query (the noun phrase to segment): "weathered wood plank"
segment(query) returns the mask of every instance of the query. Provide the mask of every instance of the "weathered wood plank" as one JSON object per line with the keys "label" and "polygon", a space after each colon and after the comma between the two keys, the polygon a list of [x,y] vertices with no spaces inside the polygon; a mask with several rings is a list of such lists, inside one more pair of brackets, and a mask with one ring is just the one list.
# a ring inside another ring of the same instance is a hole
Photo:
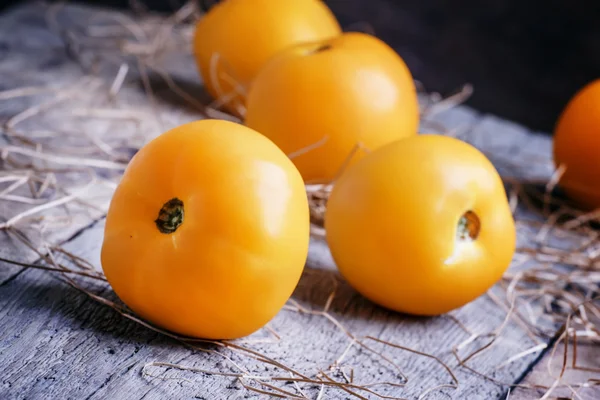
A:
{"label": "weathered wood plank", "polygon": [[[573,369],[573,345],[569,345],[567,353],[567,368],[560,382],[560,387],[550,390],[545,389],[535,390],[529,390],[517,389],[512,392],[510,399],[515,400],[532,400],[537,399],[548,393],[549,398],[577,398],[583,400],[595,400],[600,398],[600,387],[597,382],[588,381],[592,379],[597,379],[600,375],[600,345],[593,343],[578,344],[577,349],[576,366],[581,369]],[[557,343],[556,350],[549,350],[525,378],[522,383],[528,385],[552,386],[559,377],[563,366],[564,354],[564,342]],[[579,387],[578,385],[588,382],[589,387]],[[572,390],[564,385],[571,385]]]}
{"label": "weathered wood plank", "polygon": [[[61,395],[76,398],[114,398],[127,392],[129,398],[163,398],[167,393],[174,398],[189,398],[199,394],[205,398],[228,398],[239,392],[239,386],[231,387],[231,378],[205,377],[171,371],[166,376],[182,376],[195,382],[148,380],[139,375],[145,364],[154,361],[180,363],[202,369],[232,372],[220,357],[190,351],[124,319],[111,310],[92,301],[45,272],[28,270],[0,289],[2,323],[0,330],[2,338],[0,351],[3,361],[0,372],[11,391],[7,394],[25,393],[30,397]],[[341,281],[330,314],[357,336],[369,335],[433,354],[455,367],[455,363],[449,350],[470,336],[448,317],[426,319],[405,317],[376,307],[358,295]],[[278,343],[250,346],[311,376],[325,370],[341,356],[349,342],[345,334],[323,316],[308,316],[284,310],[269,325],[282,337]],[[411,378],[404,390],[381,390],[382,394],[415,398],[424,390],[437,385],[452,383],[451,378],[435,360],[374,344],[399,365],[403,374]],[[323,243],[312,245],[310,261],[293,298],[306,308],[321,309],[333,288],[333,267]],[[532,345],[515,326],[509,325],[507,331],[495,348],[473,362],[473,366],[503,381],[512,382],[531,361],[532,356],[497,371],[493,368],[510,355]],[[342,365],[353,368],[356,382],[401,381],[396,371],[378,358],[356,348],[349,352]],[[453,314],[474,332],[488,331],[501,324],[505,313],[487,298],[483,297]],[[461,385],[457,391],[441,389],[429,398],[497,398],[505,391],[502,387],[484,382],[479,378],[463,370],[454,369]],[[103,224],[99,224],[68,244],[66,248],[98,265]],[[272,374],[262,363],[224,351],[255,374]],[[342,398],[343,392],[328,390],[325,398]],[[315,398],[318,390],[308,387],[304,390]],[[114,297],[108,288],[97,288],[99,292]],[[262,331],[250,338],[268,337],[268,332]],[[162,370],[152,369],[155,374]]]}
{"label": "weathered wood plank", "polygon": [[[130,321],[62,282],[56,276],[44,271],[7,269],[3,265],[1,271],[10,271],[0,283],[0,398],[201,398],[212,399],[261,397],[244,389],[236,379],[153,367],[146,369],[149,374],[160,374],[162,378],[149,378],[141,373],[146,364],[154,361],[176,363],[219,372],[239,372],[223,356],[229,357],[255,375],[282,376],[286,373],[228,349],[219,349],[219,354],[193,350]],[[338,277],[325,244],[316,240],[312,243],[307,268],[293,297],[302,307],[321,310],[338,281],[338,287],[329,314],[357,337],[371,336],[435,355],[451,367],[459,381],[459,389],[439,388],[429,393],[428,398],[501,398],[507,388],[480,377],[459,366],[450,350],[475,334],[490,332],[502,325],[507,313],[486,295],[451,314],[468,328],[468,333],[448,316],[436,318],[412,318],[389,312],[373,305],[358,295]],[[298,313],[291,303],[268,325],[282,337],[276,343],[268,330],[261,330],[247,340],[268,339],[271,343],[239,342],[312,377],[323,370],[339,381],[353,369],[355,382],[362,383],[381,381],[403,382],[399,372],[381,359],[356,345],[346,354],[338,369],[328,369],[342,355],[350,342],[346,334],[324,316]],[[35,84],[59,86],[72,83],[90,72],[97,48],[80,52],[80,65],[70,58],[57,34],[49,31],[44,17],[48,9],[26,5],[0,18],[0,37],[8,51],[0,60],[0,85],[3,89]],[[117,107],[124,105],[146,115],[131,126],[121,121],[59,121],[60,128],[95,133],[116,147],[136,147],[165,129],[201,115],[169,90],[163,80],[155,74],[149,78],[154,88],[154,106],[145,95],[139,75],[132,71],[116,99],[98,98],[97,92],[83,93],[77,102]],[[466,107],[457,107],[432,118],[485,151],[503,174],[523,178],[548,178],[552,171],[548,138],[494,117],[480,114]],[[498,380],[509,384],[520,378],[537,358],[535,353],[503,366],[510,357],[535,345],[520,326],[509,320],[500,338],[485,352],[468,362],[469,366]],[[388,386],[372,388],[385,395],[412,398],[435,386],[453,383],[450,375],[434,359],[374,343],[369,343],[399,365],[402,373],[410,378],[405,388]],[[169,55],[166,65],[177,83],[202,101],[206,100],[189,54]],[[103,225],[101,220],[65,245],[66,249],[89,260],[98,268]],[[70,6],[57,16],[63,28],[81,29],[98,10],[82,7]],[[8,118],[29,105],[29,99],[0,103],[0,118]],[[99,67],[98,76],[110,82],[119,66],[119,62]],[[114,300],[115,296],[106,285],[88,282],[85,287]],[[328,387],[321,398],[347,398],[350,394]],[[320,387],[302,383],[302,390],[312,398],[318,398]],[[110,196],[110,189],[93,195],[97,204],[105,206]],[[484,337],[460,349],[461,356],[487,342]],[[6,245],[1,254],[15,258],[26,257]],[[72,233],[64,237],[43,236],[44,240],[55,243],[70,237]],[[532,233],[524,230],[519,239],[523,243],[529,242]],[[62,114],[47,117],[56,125]],[[294,384],[283,384],[286,390],[295,392]],[[67,234],[65,229],[56,229],[56,234]],[[498,287],[491,292],[503,297]],[[88,216],[86,224],[96,219]]]}

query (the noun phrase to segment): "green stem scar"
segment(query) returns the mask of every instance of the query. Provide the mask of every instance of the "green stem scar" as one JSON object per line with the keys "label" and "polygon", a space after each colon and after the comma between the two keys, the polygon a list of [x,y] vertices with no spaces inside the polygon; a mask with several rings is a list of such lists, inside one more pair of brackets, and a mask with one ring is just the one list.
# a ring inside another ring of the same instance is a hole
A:
{"label": "green stem scar", "polygon": [[155,222],[158,229],[161,233],[168,234],[175,232],[183,222],[184,218],[184,206],[182,201],[177,198],[172,198],[164,204],[160,210],[157,218]]}
{"label": "green stem scar", "polygon": [[481,223],[479,218],[473,211],[468,211],[463,214],[459,220],[457,228],[457,238],[461,240],[470,241],[476,240],[480,232],[481,227]]}

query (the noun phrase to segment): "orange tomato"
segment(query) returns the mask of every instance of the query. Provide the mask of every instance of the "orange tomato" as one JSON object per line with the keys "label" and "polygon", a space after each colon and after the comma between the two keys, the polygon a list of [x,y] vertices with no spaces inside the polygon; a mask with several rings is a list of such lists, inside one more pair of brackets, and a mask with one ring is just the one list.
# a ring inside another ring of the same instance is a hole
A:
{"label": "orange tomato", "polygon": [[353,151],[356,145],[372,150],[400,138],[416,135],[419,122],[418,100],[412,76],[402,59],[382,41],[370,35],[359,33],[347,33],[336,38],[315,43],[299,45],[280,53],[269,61],[257,76],[249,92],[245,124],[270,138],[287,154],[315,147],[292,158],[306,182],[331,181],[354,153],[351,163],[363,157],[365,150]]}
{"label": "orange tomato", "polygon": [[559,184],[566,193],[580,205],[585,208],[591,209],[600,207],[600,163],[598,159],[600,152],[600,78],[581,89],[570,101],[560,116],[555,129],[553,142],[554,152],[554,159],[556,166],[563,166],[565,170]]}
{"label": "orange tomato", "polygon": [[400,140],[371,153],[349,169],[335,184],[328,202],[325,220],[326,236],[334,259],[341,273],[356,290],[374,302],[393,310],[418,315],[437,315],[461,306],[481,295],[499,279],[510,264],[515,248],[515,227],[502,181],[490,161],[474,147],[455,138],[427,134]]}
{"label": "orange tomato", "polygon": [[214,339],[230,339],[247,335],[263,326],[276,314],[288,299],[298,282],[307,256],[309,236],[308,205],[301,176],[287,157],[270,140],[246,127],[228,121],[204,120],[180,126],[157,137],[142,148],[131,161],[112,199],[107,217],[101,255],[102,266],[109,283],[122,301],[138,314],[157,325],[183,335]]}
{"label": "orange tomato", "polygon": [[276,53],[295,44],[334,37],[341,34],[341,29],[335,17],[321,0],[226,0],[217,4],[197,23],[193,46],[197,63],[206,88],[210,95],[223,101],[225,109],[238,115],[243,114],[245,95],[245,90],[264,63]]}

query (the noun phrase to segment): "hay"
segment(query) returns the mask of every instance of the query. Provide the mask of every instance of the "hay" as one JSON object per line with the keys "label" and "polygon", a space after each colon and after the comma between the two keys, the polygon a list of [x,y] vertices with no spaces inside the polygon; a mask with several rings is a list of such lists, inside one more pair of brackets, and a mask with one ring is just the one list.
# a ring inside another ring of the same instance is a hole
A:
{"label": "hay", "polygon": [[[564,383],[566,369],[578,369],[600,374],[598,370],[577,364],[577,344],[584,341],[596,343],[600,340],[600,243],[595,225],[600,221],[600,211],[581,212],[554,193],[561,169],[544,185],[544,190],[532,190],[528,187],[541,181],[526,182],[507,176],[505,180],[519,233],[534,232],[535,242],[518,248],[513,265],[499,284],[504,296],[498,297],[492,290],[487,295],[506,313],[503,323],[488,332],[474,333],[452,314],[446,315],[469,335],[468,339],[449,349],[458,363],[454,369],[436,355],[370,336],[360,337],[351,332],[329,311],[338,287],[338,276],[332,279],[333,289],[321,309],[307,309],[292,297],[282,311],[323,318],[343,334],[348,344],[328,370],[298,371],[283,360],[272,359],[252,348],[253,341],[211,341],[186,338],[163,330],[140,319],[124,306],[95,293],[90,283],[107,285],[105,277],[88,262],[47,241],[44,232],[72,227],[74,215],[84,212],[96,220],[105,214],[107,202],[132,154],[148,138],[138,132],[164,129],[164,122],[148,73],[149,69],[161,76],[171,91],[204,116],[237,119],[218,110],[229,94],[210,105],[202,104],[177,84],[159,63],[171,54],[188,51],[194,19],[201,13],[192,1],[168,18],[149,16],[134,20],[122,14],[112,14],[97,24],[91,21],[79,35],[62,33],[74,59],[88,74],[75,84],[43,87],[23,87],[0,92],[0,102],[22,97],[31,98],[31,105],[7,120],[2,127],[9,144],[0,147],[3,164],[0,173],[0,199],[15,205],[0,224],[0,228],[28,246],[40,256],[40,263],[32,264],[1,258],[4,265],[41,269],[59,275],[64,282],[126,318],[194,349],[217,355],[235,372],[203,369],[175,363],[154,361],[143,366],[143,375],[163,379],[185,379],[181,377],[167,378],[156,372],[166,368],[199,374],[234,378],[249,392],[284,398],[309,398],[309,385],[318,386],[317,398],[325,398],[327,391],[336,391],[360,399],[368,397],[393,398],[378,392],[383,388],[403,388],[411,378],[403,372],[403,366],[385,354],[393,347],[412,356],[434,359],[447,374],[451,382],[426,388],[417,398],[423,398],[442,388],[456,389],[460,383],[454,370],[460,368],[509,388],[517,386],[536,390],[541,388],[496,381],[489,372],[475,370],[469,363],[490,349],[505,332],[509,320],[525,331],[536,345],[507,357],[496,369],[505,368],[524,357],[544,351],[551,342],[553,356],[558,342],[565,342],[561,371],[548,370],[555,382],[546,388],[542,398],[549,398],[555,389],[566,386],[577,397],[577,388],[600,384],[600,380],[592,378],[585,382]],[[472,86],[467,85],[455,95],[446,98],[422,91],[422,125],[443,134],[455,135],[460,127],[445,127],[435,121],[435,114],[461,104],[472,92]],[[356,382],[355,371],[343,363],[355,346],[369,356],[376,357],[395,371],[397,381]],[[315,238],[324,238],[323,220],[332,183],[307,184],[307,193],[311,207],[311,232]],[[134,72],[140,75],[147,98],[147,104],[157,121],[148,123],[148,116],[118,101],[128,76]],[[234,359],[233,355],[255,360],[273,367],[270,375],[250,371]],[[48,13],[49,24],[62,32],[57,17],[61,10],[54,6]],[[108,65],[117,70],[109,80],[92,72]],[[133,126],[132,134],[126,138],[114,125],[115,121]],[[283,332],[276,332],[267,326],[268,342],[276,346]],[[325,143],[326,139],[288,156],[292,158]],[[545,218],[532,219],[522,210],[532,210]],[[106,128],[101,131],[87,129],[100,121]],[[549,325],[562,325],[557,337]],[[57,262],[59,253],[68,262]],[[93,101],[83,94],[94,92]],[[292,388],[281,387],[288,382],[294,383]],[[572,354],[572,364],[567,364],[568,354]],[[216,350],[206,348],[207,343],[216,346]],[[348,158],[361,147],[359,143]],[[244,88],[235,87],[240,95]]]}

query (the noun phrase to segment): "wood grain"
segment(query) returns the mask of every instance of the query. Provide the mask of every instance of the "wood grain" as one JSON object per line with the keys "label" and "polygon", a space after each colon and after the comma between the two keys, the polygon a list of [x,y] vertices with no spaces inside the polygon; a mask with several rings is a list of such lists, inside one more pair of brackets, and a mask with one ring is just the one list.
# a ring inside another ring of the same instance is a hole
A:
{"label": "wood grain", "polygon": [[[90,300],[83,294],[60,282],[54,276],[42,271],[26,271],[0,288],[2,341],[0,351],[3,361],[0,371],[9,395],[25,393],[28,398],[65,396],[75,398],[118,398],[127,392],[127,398],[163,398],[167,394],[175,398],[189,398],[198,395],[208,399],[233,398],[241,389],[228,378],[209,377],[169,371],[163,377],[183,377],[193,382],[142,378],[141,371],[145,364],[155,361],[177,363],[209,370],[232,371],[218,356],[192,351],[124,319],[113,311]],[[372,336],[436,355],[453,367],[460,383],[459,390],[441,389],[431,394],[430,398],[498,398],[505,392],[503,388],[458,368],[449,350],[470,336],[448,317],[428,319],[402,316],[374,306],[340,281],[330,314],[357,336]],[[269,325],[282,337],[278,343],[248,345],[253,349],[289,365],[311,376],[329,368],[342,354],[349,342],[345,334],[324,317],[298,314],[284,309]],[[453,382],[447,372],[434,360],[399,350],[372,344],[401,367],[401,372],[410,379],[405,389],[381,391],[382,394],[414,398],[430,387]],[[292,299],[313,310],[322,308],[333,288],[332,276],[339,280],[323,243],[313,243],[307,268]],[[510,324],[500,342],[481,357],[473,361],[472,366],[504,382],[513,382],[534,358],[528,357],[500,370],[493,368],[508,357],[533,345],[517,326]],[[397,371],[368,352],[354,348],[342,363],[348,368],[353,368],[356,382],[401,381]],[[452,314],[475,333],[491,330],[502,323],[505,313],[485,296]],[[97,264],[103,226],[100,222],[66,245],[67,249]],[[273,374],[261,363],[224,351],[255,374]],[[325,398],[343,398],[343,392],[328,390]],[[115,297],[107,287],[97,287],[95,292]],[[268,332],[261,331],[247,339],[268,338]],[[305,392],[315,398],[319,389],[306,387]],[[154,367],[153,374],[163,372]]]}
{"label": "wood grain", "polygon": [[[600,398],[600,386],[597,381],[600,374],[600,347],[597,343],[578,344],[576,361],[573,365],[573,346],[569,346],[567,352],[567,368],[562,378],[558,381],[563,364],[565,347],[562,341],[548,351],[532,369],[522,382],[523,384],[530,385],[552,386],[557,380],[561,386],[553,389],[525,390],[517,388],[511,394],[510,398],[514,400],[533,400],[547,395],[552,399],[565,398],[569,399],[574,398],[582,400],[595,400]],[[581,387],[577,385],[588,382],[588,386]],[[572,387],[564,387],[568,384]]]}
{"label": "wood grain", "polygon": [[[473,335],[491,332],[503,325],[507,312],[486,295],[447,316],[435,318],[413,318],[384,310],[363,299],[338,276],[325,243],[313,239],[306,269],[290,303],[268,325],[281,339],[266,329],[235,343],[261,353],[313,378],[322,370],[338,381],[351,374],[356,383],[403,382],[403,375],[409,378],[405,387],[372,387],[383,395],[414,399],[426,393],[428,399],[504,399],[508,385],[522,379],[539,357],[540,351],[503,365],[510,357],[537,345],[518,324],[509,319],[499,339],[487,351],[469,361],[467,365],[497,381],[488,380],[458,365],[450,350]],[[166,398],[233,399],[266,397],[244,389],[237,378],[147,365],[153,362],[173,363],[220,373],[238,373],[231,360],[254,375],[285,376],[286,372],[237,351],[213,345],[191,348],[134,323],[70,286],[57,275],[38,270],[0,266],[0,399],[68,398],[79,399],[162,399]],[[75,62],[57,32],[48,29],[46,8],[30,4],[0,17],[0,40],[8,50],[0,58],[0,88],[7,89],[27,85],[65,85],[90,73],[94,52],[83,53]],[[509,122],[461,106],[436,115],[423,130],[430,132],[440,124],[455,130],[456,135],[483,150],[503,175],[521,179],[548,179],[552,171],[549,138]],[[170,91],[158,76],[151,76],[155,99],[153,103],[145,96],[139,74],[131,73],[116,101],[152,116],[134,128],[118,123],[101,129],[113,129],[125,136],[135,133],[131,146],[140,144],[170,127],[200,117],[199,113]],[[67,228],[41,236],[46,243],[64,243],[64,248],[90,261],[98,269],[103,230],[102,216],[83,214]],[[205,102],[206,98],[188,53],[166,59],[170,74],[186,91]],[[453,383],[451,376],[436,359],[372,341],[364,342],[396,364],[400,369],[355,343],[346,353],[350,340],[347,331],[358,337],[370,336],[437,357],[449,366],[458,380],[458,388],[439,387]],[[59,16],[61,28],[79,29],[99,10],[69,5]],[[336,388],[322,388],[318,385],[301,383],[301,390],[310,398],[341,399],[353,396]],[[35,257],[3,237],[0,254],[15,259],[33,261]],[[27,99],[0,103],[0,119],[6,119],[28,106]],[[82,280],[91,292],[119,301],[106,284]],[[321,311],[335,288],[335,295],[327,315],[297,312],[296,303],[309,310]],[[487,342],[483,337],[459,350],[462,356]],[[119,64],[94,72],[111,81]],[[111,195],[105,191],[94,196],[98,204],[106,206]],[[292,393],[299,393],[290,381],[277,385]],[[518,239],[523,243],[530,241],[533,233],[525,230]],[[94,102],[96,93],[84,94],[82,101]],[[496,286],[490,293],[502,299],[502,290]],[[101,122],[80,129],[100,129]],[[367,398],[375,398],[367,392],[359,393]],[[344,326],[340,329],[331,318]]]}

